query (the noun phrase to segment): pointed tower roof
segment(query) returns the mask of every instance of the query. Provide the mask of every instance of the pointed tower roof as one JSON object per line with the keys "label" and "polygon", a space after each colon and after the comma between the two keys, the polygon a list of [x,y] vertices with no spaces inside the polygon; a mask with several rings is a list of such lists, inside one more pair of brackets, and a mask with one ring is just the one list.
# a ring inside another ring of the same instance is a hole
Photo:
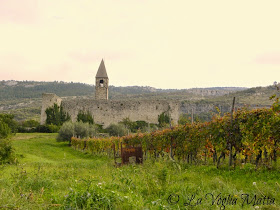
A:
{"label": "pointed tower roof", "polygon": [[96,75],[96,78],[108,78],[104,62],[103,58],[98,69],[98,71]]}

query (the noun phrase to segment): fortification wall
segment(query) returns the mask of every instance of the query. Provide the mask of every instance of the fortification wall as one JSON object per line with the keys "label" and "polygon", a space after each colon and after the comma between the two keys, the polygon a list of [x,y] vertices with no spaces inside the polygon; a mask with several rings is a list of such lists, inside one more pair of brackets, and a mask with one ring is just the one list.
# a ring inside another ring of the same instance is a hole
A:
{"label": "fortification wall", "polygon": [[56,94],[50,93],[43,93],[42,96],[42,103],[41,116],[40,123],[41,125],[45,124],[47,117],[46,112],[45,114],[45,110],[49,107],[53,106],[56,103],[59,107],[61,104],[62,99],[58,96]]}
{"label": "fortification wall", "polygon": [[173,101],[157,100],[150,100],[128,101],[118,101],[108,100],[109,101],[100,100],[102,101],[89,99],[77,100],[76,99],[69,101],[62,101],[62,105],[65,111],[69,113],[71,117],[72,121],[76,121],[77,114],[81,110],[85,111],[89,111],[93,115],[95,123],[101,124],[107,127],[111,123],[116,123],[121,121],[127,117],[133,121],[141,120],[146,121],[152,123],[158,123],[158,115],[169,110],[170,115],[173,122],[177,124],[179,117],[180,106],[180,102]]}

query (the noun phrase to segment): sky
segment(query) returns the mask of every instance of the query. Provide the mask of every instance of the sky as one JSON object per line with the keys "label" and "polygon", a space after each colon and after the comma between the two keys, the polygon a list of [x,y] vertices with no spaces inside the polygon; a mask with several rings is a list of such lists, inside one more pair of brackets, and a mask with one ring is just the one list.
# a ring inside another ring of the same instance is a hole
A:
{"label": "sky", "polygon": [[150,86],[158,88],[166,88],[179,89],[205,87],[251,87],[272,85],[274,81],[280,82],[280,0],[238,0],[232,1],[222,0],[56,0],[0,0],[0,80],[22,80],[79,82],[91,84],[95,84],[95,74],[103,57],[109,78],[109,84],[116,86]]}

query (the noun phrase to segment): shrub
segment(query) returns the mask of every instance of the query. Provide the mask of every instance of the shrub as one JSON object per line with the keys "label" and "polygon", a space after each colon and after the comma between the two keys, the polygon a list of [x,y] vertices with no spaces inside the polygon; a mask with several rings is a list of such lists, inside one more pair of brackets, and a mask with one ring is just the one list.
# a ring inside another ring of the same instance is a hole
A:
{"label": "shrub", "polygon": [[56,133],[60,130],[60,126],[55,125],[51,124],[52,125],[47,125],[47,126],[49,129],[51,133]]}
{"label": "shrub", "polygon": [[3,139],[8,137],[11,133],[11,130],[7,124],[1,121],[1,118],[0,120],[0,139],[3,138]]}
{"label": "shrub", "polygon": [[97,136],[98,132],[99,129],[97,125],[93,124],[92,126],[90,123],[89,128],[89,137],[93,137]]}
{"label": "shrub", "polygon": [[74,124],[71,122],[65,122],[62,126],[59,131],[59,133],[57,137],[57,141],[69,141],[70,144],[71,140],[71,139],[74,135]]}
{"label": "shrub", "polygon": [[94,120],[91,114],[89,113],[91,112],[86,112],[88,113],[81,111],[80,110],[77,116],[77,121],[80,122],[92,124],[94,124]]}
{"label": "shrub", "polygon": [[76,136],[80,138],[84,138],[93,137],[97,135],[97,131],[98,129],[96,125],[89,124],[89,123],[78,122],[72,123],[74,122],[65,122],[60,129],[59,132],[57,139],[57,141],[69,141],[69,143],[71,142],[71,138],[74,136]]}
{"label": "shrub", "polygon": [[107,132],[111,135],[109,136],[123,136],[127,134],[127,130],[123,124],[111,124],[106,128]]}
{"label": "shrub", "polygon": [[11,147],[11,142],[7,139],[5,139],[11,135],[11,130],[9,126],[0,119],[0,164],[11,162],[12,162],[14,153],[13,152],[12,145]]}
{"label": "shrub", "polygon": [[6,139],[0,139],[0,164],[7,163],[11,163],[14,159],[14,154],[12,146],[10,140]]}
{"label": "shrub", "polygon": [[36,132],[41,133],[57,133],[59,130],[61,126],[56,126],[58,125],[49,124],[51,125],[39,125],[35,127],[29,127],[19,126],[18,128],[18,132],[23,133],[32,133]]}
{"label": "shrub", "polygon": [[143,130],[147,128],[148,128],[149,124],[145,121],[137,121],[135,122],[136,126],[135,127],[136,131],[139,130]]}
{"label": "shrub", "polygon": [[126,118],[125,118],[121,121],[118,123],[124,125],[125,128],[129,130],[131,131],[129,132],[135,133],[139,131],[139,130],[144,132],[149,130],[149,123],[145,121],[131,121],[128,117]]}
{"label": "shrub", "polygon": [[144,132],[153,132],[157,130],[158,130],[158,126],[152,123],[147,126],[142,128],[141,131]]}
{"label": "shrub", "polygon": [[90,136],[89,135],[89,125],[90,124],[81,122],[77,122],[75,123],[74,124],[74,135],[78,137],[78,138],[82,138]]}
{"label": "shrub", "polygon": [[46,125],[40,125],[36,127],[35,131],[41,133],[51,133],[51,132],[50,128]]}
{"label": "shrub", "polygon": [[35,132],[35,128],[34,130],[32,129],[26,128],[22,126],[19,126],[18,128],[18,132],[21,133],[28,133]]}
{"label": "shrub", "polygon": [[10,114],[0,114],[0,121],[1,121],[6,124],[7,124],[7,125],[11,130],[12,133],[16,133],[17,132],[18,124],[14,119],[14,115]]}
{"label": "shrub", "polygon": [[26,120],[28,121],[24,121],[22,124],[23,127],[30,128],[34,128],[40,125],[41,124],[37,121],[35,120]]}
{"label": "shrub", "polygon": [[191,123],[191,116],[188,114],[181,114],[179,117],[178,124],[180,125],[184,125],[188,123]]}
{"label": "shrub", "polygon": [[106,129],[103,128],[103,125],[98,124],[94,124],[94,126],[96,129],[98,133],[106,133]]}
{"label": "shrub", "polygon": [[130,130],[131,132],[135,132],[138,130],[134,127],[136,127],[136,122],[131,121],[128,117],[126,118],[125,118],[121,121],[118,123],[124,125],[125,128]]}

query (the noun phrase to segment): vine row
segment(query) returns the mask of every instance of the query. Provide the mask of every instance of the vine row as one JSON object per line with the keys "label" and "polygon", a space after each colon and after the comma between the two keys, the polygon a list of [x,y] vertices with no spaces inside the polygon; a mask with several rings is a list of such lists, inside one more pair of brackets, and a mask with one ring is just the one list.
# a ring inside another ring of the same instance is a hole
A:
{"label": "vine row", "polygon": [[114,149],[119,152],[121,143],[123,147],[141,145],[144,153],[148,156],[155,157],[168,154],[170,158],[195,164],[212,163],[219,167],[227,158],[229,166],[235,166],[238,164],[254,163],[257,167],[263,165],[268,167],[275,166],[277,162],[277,156],[280,150],[279,146],[280,134],[280,117],[279,110],[263,108],[249,111],[245,108],[237,110],[232,116],[228,113],[223,116],[214,116],[211,122],[187,124],[149,133],[139,133],[121,137],[100,138],[84,139],[72,138],[71,143],[73,148],[90,152],[94,154],[104,154],[113,155]]}

